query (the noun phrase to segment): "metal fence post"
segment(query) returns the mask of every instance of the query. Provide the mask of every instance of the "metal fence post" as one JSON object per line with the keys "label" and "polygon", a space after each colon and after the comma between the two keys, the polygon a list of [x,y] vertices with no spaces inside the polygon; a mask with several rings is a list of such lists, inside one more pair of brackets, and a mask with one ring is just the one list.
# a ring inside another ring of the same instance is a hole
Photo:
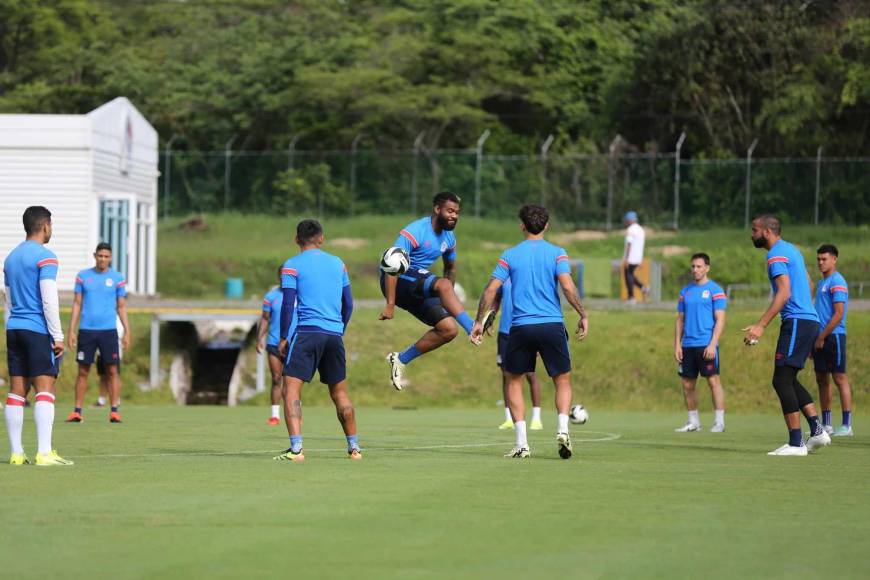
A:
{"label": "metal fence post", "polygon": [[413,164],[412,171],[411,198],[412,214],[416,214],[418,201],[418,165],[420,149],[422,145],[422,141],[426,132],[425,130],[419,133],[415,139],[413,147]]}
{"label": "metal fence post", "polygon": [[547,158],[549,149],[554,140],[554,135],[550,133],[541,146],[540,152],[541,170],[541,182],[540,203],[541,207],[546,205],[547,181]]}
{"label": "metal fence post", "polygon": [[228,210],[230,194],[231,170],[232,145],[236,138],[234,134],[231,139],[225,144],[225,151],[224,200],[224,212]]}
{"label": "metal fence post", "polygon": [[362,133],[358,133],[354,138],[351,145],[351,156],[350,179],[350,188],[351,198],[353,198],[356,187],[356,165],[357,147],[359,142],[363,135]]}
{"label": "metal fence post", "polygon": [[613,195],[614,181],[614,159],[619,144],[622,139],[621,135],[617,134],[609,147],[608,166],[608,188],[606,208],[606,230],[611,232],[612,228]]}
{"label": "metal fence post", "polygon": [[171,156],[172,146],[177,137],[174,133],[166,144],[164,154],[164,165],[165,169],[164,182],[164,204],[163,215],[164,219],[168,218],[170,213],[171,177]]}
{"label": "metal fence post", "polygon": [[674,215],[673,226],[674,230],[679,230],[680,194],[680,175],[681,149],[686,137],[686,132],[683,130],[676,144],[675,151],[675,167],[674,190]]}
{"label": "metal fence post", "polygon": [[475,185],[475,217],[480,217],[481,185],[481,173],[482,167],[483,147],[485,142],[491,134],[488,128],[479,138],[477,142],[476,151]]}
{"label": "metal fence post", "polygon": [[816,164],[816,175],[815,194],[814,217],[814,225],[818,226],[819,222],[820,189],[822,150],[822,146],[819,146],[817,151]]}
{"label": "metal fence post", "polygon": [[758,139],[754,139],[747,151],[746,158],[746,179],[745,188],[746,186],[745,199],[744,227],[749,228],[750,218],[751,192],[751,164],[753,152],[758,142]]}

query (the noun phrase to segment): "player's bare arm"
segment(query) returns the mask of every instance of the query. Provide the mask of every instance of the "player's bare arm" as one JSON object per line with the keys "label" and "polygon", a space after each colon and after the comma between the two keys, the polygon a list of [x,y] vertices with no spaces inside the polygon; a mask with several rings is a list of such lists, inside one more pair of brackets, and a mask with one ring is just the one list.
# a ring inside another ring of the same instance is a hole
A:
{"label": "player's bare arm", "polygon": [[830,320],[823,330],[819,334],[816,340],[814,347],[817,351],[823,349],[825,340],[841,322],[845,313],[844,302],[835,302],[833,305],[833,314]]}
{"label": "player's bare arm", "polygon": [[581,300],[578,295],[577,290],[570,273],[563,273],[558,275],[559,284],[566,299],[580,316],[575,334],[578,340],[582,341],[588,336],[588,318]]}
{"label": "player's bare arm", "polygon": [[393,318],[396,298],[396,289],[399,277],[388,275],[384,278],[385,285],[386,303],[383,310],[379,316],[379,320],[389,320]]}
{"label": "player's bare arm", "polygon": [[469,339],[473,344],[478,345],[482,342],[483,336],[483,319],[487,312],[494,309],[498,298],[498,291],[502,286],[503,282],[496,278],[491,278],[483,292],[479,301],[478,310],[476,318]]}
{"label": "player's bare arm", "polygon": [[725,326],[725,322],[726,314],[724,310],[715,310],[714,313],[715,323],[711,340],[705,349],[703,355],[705,360],[714,360],[716,357],[716,353],[719,341]]}
{"label": "player's bare arm", "polygon": [[786,273],[775,278],[776,291],[769,307],[755,324],[749,326],[742,329],[746,334],[744,338],[744,343],[749,344],[754,344],[761,338],[767,325],[779,314],[791,295],[791,289],[790,278]]}
{"label": "player's bare arm", "polygon": [[683,312],[679,312],[677,315],[675,325],[675,333],[674,356],[675,360],[680,363],[683,361],[682,339],[684,326],[684,320],[685,316]]}
{"label": "player's bare arm", "polygon": [[265,341],[268,331],[271,314],[269,311],[263,311],[259,321],[258,326],[256,349],[257,353],[262,353],[265,348]]}
{"label": "player's bare arm", "polygon": [[77,338],[76,329],[80,320],[82,305],[82,293],[75,293],[72,308],[71,318],[68,333],[68,343],[71,350],[75,351],[77,347]]}
{"label": "player's bare arm", "polygon": [[456,262],[453,260],[449,260],[445,257],[443,260],[443,277],[449,280],[451,284],[455,285],[457,272],[456,266]]}
{"label": "player's bare arm", "polygon": [[122,339],[122,345],[124,349],[128,349],[132,340],[131,329],[129,324],[125,297],[119,297],[117,300],[117,312],[124,330],[124,335]]}

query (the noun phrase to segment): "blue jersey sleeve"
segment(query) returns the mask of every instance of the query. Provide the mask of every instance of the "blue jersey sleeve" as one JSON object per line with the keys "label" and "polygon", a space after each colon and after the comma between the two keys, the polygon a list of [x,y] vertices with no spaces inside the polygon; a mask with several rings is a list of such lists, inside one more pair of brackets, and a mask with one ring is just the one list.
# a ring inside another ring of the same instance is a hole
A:
{"label": "blue jersey sleeve", "polygon": [[298,273],[297,269],[293,267],[289,260],[282,266],[281,275],[281,289],[297,289],[297,279]]}
{"label": "blue jersey sleeve", "polygon": [[126,280],[123,275],[119,275],[116,284],[116,298],[122,298],[126,297],[127,293],[126,288],[127,284]]}
{"label": "blue jersey sleeve", "polygon": [[262,308],[263,312],[271,312],[271,308],[272,304],[270,297],[271,291],[264,296],[264,298]]}
{"label": "blue jersey sleeve", "polygon": [[403,249],[410,254],[411,251],[419,246],[418,235],[413,231],[413,224],[409,224],[407,227],[402,229],[397,237],[394,245]]}
{"label": "blue jersey sleeve", "polygon": [[781,275],[788,275],[788,268],[789,258],[783,255],[774,255],[768,254],[768,273],[771,280]]}
{"label": "blue jersey sleeve", "polygon": [[571,270],[569,261],[569,257],[566,251],[562,248],[558,248],[558,253],[556,259],[556,274],[558,275],[566,273],[570,274]]}
{"label": "blue jersey sleeve", "polygon": [[493,272],[492,277],[497,279],[503,282],[509,278],[509,270],[510,266],[507,260],[507,253],[504,253],[500,258]]}
{"label": "blue jersey sleeve", "polygon": [[831,295],[832,303],[840,302],[845,303],[848,301],[848,287],[844,278],[838,277],[837,281],[830,287],[829,291]]}
{"label": "blue jersey sleeve", "polygon": [[52,252],[46,251],[47,255],[36,263],[39,271],[39,280],[56,280],[58,271],[59,262]]}
{"label": "blue jersey sleeve", "polygon": [[452,245],[445,251],[443,255],[444,259],[448,261],[455,262],[456,260],[457,252],[456,254],[457,243],[455,239],[451,240]]}
{"label": "blue jersey sleeve", "polygon": [[350,286],[349,276],[348,273],[346,265],[342,264],[343,271],[342,276],[342,287],[346,287]]}
{"label": "blue jersey sleeve", "polygon": [[82,272],[79,272],[76,276],[75,281],[74,292],[77,294],[83,294],[83,288],[84,280],[82,276]]}
{"label": "blue jersey sleeve", "polygon": [[681,313],[685,313],[685,295],[688,287],[684,287],[680,292],[678,299],[677,306],[677,312]]}
{"label": "blue jersey sleeve", "polygon": [[714,311],[725,310],[727,309],[727,296],[723,290],[717,284],[712,287],[713,292],[712,296],[713,306]]}

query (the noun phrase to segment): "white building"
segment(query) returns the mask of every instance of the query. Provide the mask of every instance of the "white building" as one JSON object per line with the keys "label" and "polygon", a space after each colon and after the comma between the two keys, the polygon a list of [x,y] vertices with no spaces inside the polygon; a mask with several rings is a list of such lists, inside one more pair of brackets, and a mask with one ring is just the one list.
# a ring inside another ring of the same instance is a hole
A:
{"label": "white building", "polygon": [[25,236],[21,216],[28,205],[43,205],[52,212],[53,236],[48,246],[60,258],[58,289],[72,291],[77,271],[93,266],[94,247],[103,240],[113,247],[113,266],[127,276],[129,292],[154,295],[156,288],[156,232],[158,161],[158,136],[156,131],[126,98],[120,97],[84,115],[0,115],[0,262]]}

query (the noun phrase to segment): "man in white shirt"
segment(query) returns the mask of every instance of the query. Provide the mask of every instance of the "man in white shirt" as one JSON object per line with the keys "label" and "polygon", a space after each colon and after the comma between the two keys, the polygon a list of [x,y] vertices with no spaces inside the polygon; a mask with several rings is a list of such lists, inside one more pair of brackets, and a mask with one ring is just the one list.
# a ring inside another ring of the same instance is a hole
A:
{"label": "man in white shirt", "polygon": [[634,287],[640,288],[645,297],[649,292],[649,288],[638,279],[634,273],[637,268],[643,261],[643,256],[645,241],[645,233],[643,228],[638,222],[637,212],[629,211],[624,215],[624,221],[627,227],[625,241],[624,254],[622,264],[625,275],[625,279],[629,304],[635,304]]}

